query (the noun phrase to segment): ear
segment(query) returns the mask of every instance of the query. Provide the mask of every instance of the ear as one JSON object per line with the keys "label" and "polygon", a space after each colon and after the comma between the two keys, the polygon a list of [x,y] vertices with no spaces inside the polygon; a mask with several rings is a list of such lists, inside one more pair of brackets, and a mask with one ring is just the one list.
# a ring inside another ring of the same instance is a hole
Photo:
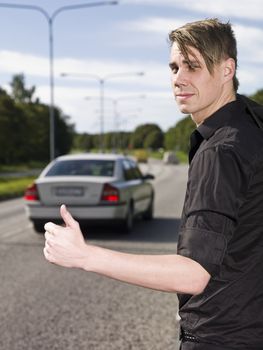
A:
{"label": "ear", "polygon": [[225,82],[227,82],[231,80],[233,80],[234,75],[236,70],[236,67],[235,62],[233,58],[229,58],[225,60],[223,64],[223,77]]}

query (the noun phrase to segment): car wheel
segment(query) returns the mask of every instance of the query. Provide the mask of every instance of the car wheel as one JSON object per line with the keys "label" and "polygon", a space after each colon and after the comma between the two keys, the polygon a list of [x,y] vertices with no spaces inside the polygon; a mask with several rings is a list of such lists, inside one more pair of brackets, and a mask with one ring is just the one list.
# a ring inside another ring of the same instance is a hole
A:
{"label": "car wheel", "polygon": [[33,227],[36,232],[36,233],[40,233],[43,234],[45,232],[44,227],[44,223],[39,221],[33,221]]}
{"label": "car wheel", "polygon": [[131,232],[133,228],[134,224],[134,215],[133,206],[131,202],[128,207],[127,213],[126,216],[124,223],[124,230],[127,232]]}
{"label": "car wheel", "polygon": [[143,219],[146,220],[151,220],[153,219],[154,209],[154,197],[152,196],[149,206],[146,211],[142,214]]}

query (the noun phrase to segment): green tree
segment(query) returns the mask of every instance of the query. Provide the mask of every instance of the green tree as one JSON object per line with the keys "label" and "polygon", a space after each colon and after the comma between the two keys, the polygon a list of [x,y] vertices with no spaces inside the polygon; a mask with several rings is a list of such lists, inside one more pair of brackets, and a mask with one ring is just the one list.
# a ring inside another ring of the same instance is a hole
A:
{"label": "green tree", "polygon": [[132,134],[131,132],[121,131],[117,133],[117,148],[119,149],[126,150],[132,148],[130,140],[131,140],[131,136]]}
{"label": "green tree", "polygon": [[0,96],[8,96],[7,92],[3,89],[0,87]]}
{"label": "green tree", "polygon": [[104,134],[104,147],[107,149],[111,149],[115,147],[116,141],[115,133],[113,132],[109,132]]}
{"label": "green tree", "polygon": [[[39,103],[16,103],[13,98],[8,95],[3,89],[0,89],[0,147],[1,151],[0,158],[1,163],[6,164],[10,164],[34,161],[49,161],[50,154],[49,151],[49,106]],[[74,131],[74,126],[69,123],[69,117],[65,116],[60,109],[55,108],[54,112],[55,120],[55,132],[56,156],[70,152]]]}
{"label": "green tree", "polygon": [[164,136],[162,131],[160,130],[154,130],[148,134],[147,135],[145,139],[143,144],[144,148],[149,148],[155,150],[159,149],[159,148],[163,147]]}
{"label": "green tree", "polygon": [[25,83],[25,77],[23,73],[19,74],[14,75],[10,84],[12,90],[11,92],[11,96],[17,104],[18,103],[29,103],[33,102],[32,99],[35,92],[35,85],[30,88],[26,88]]}
{"label": "green tree", "polygon": [[250,96],[249,97],[256,102],[263,105],[263,89],[258,90],[255,94],[254,94]]}
{"label": "green tree", "polygon": [[48,109],[45,105],[39,104],[23,104],[22,107],[27,118],[27,131],[28,137],[27,142],[23,148],[27,148],[28,160],[32,160],[47,161],[49,160],[49,118]]}
{"label": "green tree", "polygon": [[75,130],[74,129],[74,124],[70,124],[69,121],[70,117],[63,114],[63,113],[59,108],[55,108],[55,155],[57,156],[61,155],[66,154],[71,150],[73,142],[73,138]]}
{"label": "green tree", "polygon": [[87,133],[76,133],[74,134],[73,145],[74,149],[75,149],[86,152],[90,150],[94,147],[93,142],[93,135],[91,135]]}
{"label": "green tree", "polygon": [[176,123],[175,127],[170,128],[165,135],[165,139],[164,144],[165,144],[165,148],[169,150],[179,150],[184,152],[188,152],[189,150],[189,139],[191,134],[196,127],[190,116],[188,116]]}
{"label": "green tree", "polygon": [[4,164],[8,164],[18,162],[21,160],[24,161],[26,158],[26,153],[24,147],[27,141],[27,122],[26,117],[22,110],[15,104],[12,98],[6,93],[1,89],[0,96],[0,150],[1,148],[0,157],[0,161]]}
{"label": "green tree", "polygon": [[132,148],[138,149],[141,148],[145,147],[144,143],[148,135],[154,132],[158,132],[160,136],[162,133],[162,131],[158,125],[154,124],[144,124],[137,127],[134,132],[131,136],[131,140],[130,141]]}
{"label": "green tree", "polygon": [[176,137],[175,139],[176,131],[176,126],[169,128],[167,132],[165,133],[164,138],[164,145],[165,149],[170,150],[175,150],[176,148]]}

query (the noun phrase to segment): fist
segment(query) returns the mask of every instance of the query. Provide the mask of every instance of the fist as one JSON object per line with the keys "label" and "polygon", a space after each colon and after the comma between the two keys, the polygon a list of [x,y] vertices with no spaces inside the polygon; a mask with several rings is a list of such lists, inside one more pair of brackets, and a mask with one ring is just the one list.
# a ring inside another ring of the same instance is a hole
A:
{"label": "fist", "polygon": [[61,266],[67,267],[84,268],[85,262],[87,255],[87,246],[86,244],[78,222],[73,218],[67,209],[65,205],[62,205],[60,209],[60,213],[63,220],[66,226],[57,225],[51,222],[46,223],[44,227],[46,232],[45,233],[45,239],[44,256],[49,262],[54,263]]}

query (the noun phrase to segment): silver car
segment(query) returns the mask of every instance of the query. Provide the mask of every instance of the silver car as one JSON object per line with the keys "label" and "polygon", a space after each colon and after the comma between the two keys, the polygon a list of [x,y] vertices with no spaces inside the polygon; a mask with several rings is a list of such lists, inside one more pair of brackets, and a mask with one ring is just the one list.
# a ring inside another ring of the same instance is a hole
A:
{"label": "silver car", "polygon": [[66,204],[71,212],[75,219],[82,223],[91,221],[98,222],[114,221],[122,224],[123,228],[128,231],[132,229],[135,216],[140,215],[145,219],[149,220],[153,218],[154,203],[154,190],[152,184],[148,181],[155,177],[150,174],[143,175],[140,170],[136,161],[126,156],[113,154],[81,154],[77,155],[69,155],[58,157],[47,166],[33,184],[27,188],[24,196],[28,218],[33,222],[34,227],[37,232],[43,232],[43,224],[48,221],[60,222],[59,208],[61,204]]}

